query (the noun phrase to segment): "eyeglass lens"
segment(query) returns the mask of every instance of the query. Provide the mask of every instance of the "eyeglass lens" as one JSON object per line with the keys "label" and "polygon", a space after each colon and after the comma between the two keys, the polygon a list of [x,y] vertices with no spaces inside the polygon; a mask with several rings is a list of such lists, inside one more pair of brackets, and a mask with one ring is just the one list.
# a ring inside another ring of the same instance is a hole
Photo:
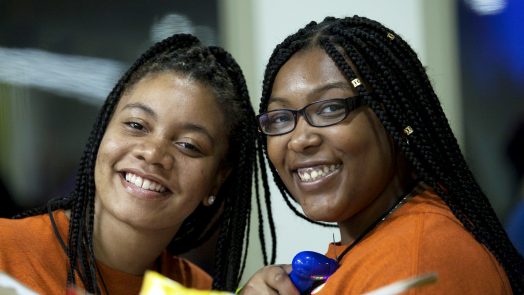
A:
{"label": "eyeglass lens", "polygon": [[310,104],[299,110],[281,109],[267,112],[260,115],[258,117],[259,124],[262,132],[268,135],[281,135],[292,131],[295,127],[299,115],[303,115],[308,123],[312,126],[317,127],[324,127],[336,124],[346,118],[350,110],[348,106],[349,100],[357,97],[352,97],[350,98],[333,99],[317,101]]}

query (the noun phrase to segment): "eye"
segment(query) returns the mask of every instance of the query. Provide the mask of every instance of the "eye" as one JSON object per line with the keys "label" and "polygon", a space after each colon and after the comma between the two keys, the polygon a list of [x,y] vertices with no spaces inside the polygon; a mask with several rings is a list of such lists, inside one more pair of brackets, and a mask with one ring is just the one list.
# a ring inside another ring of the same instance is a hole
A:
{"label": "eye", "polygon": [[178,141],[174,143],[180,147],[187,153],[194,155],[198,155],[202,154],[201,150],[196,146],[188,142],[180,141]]}
{"label": "eye", "polygon": [[123,123],[128,126],[130,128],[134,130],[140,131],[144,131],[146,130],[145,126],[139,123],[132,121],[128,122]]}
{"label": "eye", "polygon": [[346,108],[345,109],[345,104],[337,101],[335,102],[328,102],[321,105],[320,105],[315,113],[320,116],[324,116],[328,117],[337,116],[345,114]]}
{"label": "eye", "polygon": [[292,121],[292,115],[286,111],[274,111],[267,114],[268,121],[270,125],[282,125],[286,124],[291,121]]}

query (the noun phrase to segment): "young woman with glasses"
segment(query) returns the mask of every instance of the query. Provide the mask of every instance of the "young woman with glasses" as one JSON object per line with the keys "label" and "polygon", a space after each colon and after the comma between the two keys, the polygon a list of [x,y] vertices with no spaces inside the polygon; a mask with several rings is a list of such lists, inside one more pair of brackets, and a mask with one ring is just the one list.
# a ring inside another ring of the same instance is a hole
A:
{"label": "young woman with glasses", "polygon": [[[362,294],[398,281],[431,274],[436,276],[437,281],[414,292],[434,294],[523,294],[523,261],[509,240],[487,199],[467,166],[426,73],[416,54],[399,35],[375,21],[355,16],[340,19],[329,17],[320,23],[312,22],[284,40],[273,52],[266,69],[258,124],[263,137],[263,150],[270,162],[270,168],[278,187],[295,213],[315,223],[337,223],[342,240],[330,244],[326,255],[336,261],[338,268],[328,279],[312,285],[304,294]],[[288,277],[290,266],[267,266],[257,272],[241,290],[241,294],[299,294]],[[300,205],[305,216],[292,206],[289,197]]]}

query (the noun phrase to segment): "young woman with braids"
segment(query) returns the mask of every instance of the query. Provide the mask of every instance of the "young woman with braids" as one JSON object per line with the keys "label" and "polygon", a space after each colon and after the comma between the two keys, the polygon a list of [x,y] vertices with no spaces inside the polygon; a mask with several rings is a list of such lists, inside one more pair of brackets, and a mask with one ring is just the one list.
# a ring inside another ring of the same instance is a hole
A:
{"label": "young woman with braids", "polygon": [[[276,47],[266,67],[258,126],[265,139],[263,149],[270,162],[270,167],[278,187],[295,213],[316,223],[337,222],[342,241],[330,244],[326,255],[337,261],[338,269],[321,285],[311,287],[312,294],[362,294],[398,281],[432,273],[438,274],[436,283],[412,290],[410,294],[518,294],[524,294],[523,261],[508,239],[488,200],[475,180],[465,161],[424,69],[416,54],[400,36],[377,22],[361,17],[356,16],[339,19],[330,17],[319,23],[312,22],[289,37]],[[298,294],[287,275],[291,266],[266,266],[258,271],[241,290],[241,294]],[[305,216],[294,209],[289,197],[299,203]]]}
{"label": "young woman with braids", "polygon": [[[95,294],[138,294],[145,269],[155,270],[191,288],[235,290],[244,267],[252,184],[252,178],[257,178],[256,143],[257,128],[242,72],[232,57],[221,48],[204,46],[192,35],[175,35],[154,45],[137,60],[118,82],[106,100],[96,121],[81,161],[75,189],[69,197],[50,201],[46,208],[32,211],[15,219],[0,219],[0,269],[41,294],[63,294],[69,286],[77,286]],[[213,278],[187,260],[174,256],[200,245],[217,231],[218,235],[215,257],[215,273]]]}

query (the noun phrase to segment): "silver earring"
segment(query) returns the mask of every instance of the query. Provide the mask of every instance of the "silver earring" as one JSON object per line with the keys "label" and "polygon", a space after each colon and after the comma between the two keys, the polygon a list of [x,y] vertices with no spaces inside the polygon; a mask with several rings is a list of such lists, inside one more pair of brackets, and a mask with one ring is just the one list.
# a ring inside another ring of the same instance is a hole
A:
{"label": "silver earring", "polygon": [[210,195],[208,199],[208,203],[210,206],[214,204],[213,203],[215,202],[216,197],[214,195]]}

